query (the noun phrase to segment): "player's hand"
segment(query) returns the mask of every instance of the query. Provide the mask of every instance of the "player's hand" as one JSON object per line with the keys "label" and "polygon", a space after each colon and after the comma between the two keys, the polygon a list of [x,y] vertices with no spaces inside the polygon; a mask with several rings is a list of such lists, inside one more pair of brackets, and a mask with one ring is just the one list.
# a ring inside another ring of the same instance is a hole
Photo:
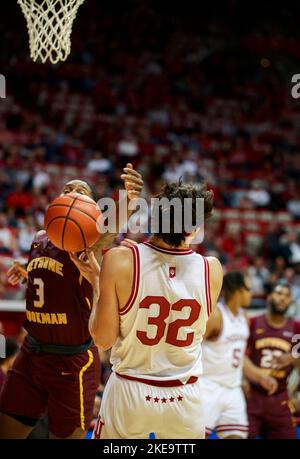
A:
{"label": "player's hand", "polygon": [[271,395],[275,393],[278,387],[278,383],[276,379],[270,376],[263,374],[262,374],[259,379],[259,383],[268,393],[268,395]]}
{"label": "player's hand", "polygon": [[12,266],[8,269],[7,274],[6,273],[8,282],[12,285],[16,285],[23,280],[28,277],[28,274],[26,270],[19,262],[15,261],[14,261]]}
{"label": "player's hand", "polygon": [[76,253],[68,253],[71,259],[78,269],[83,277],[92,285],[94,289],[99,287],[100,267],[92,250],[88,249],[78,257]]}
{"label": "player's hand", "polygon": [[126,167],[122,170],[125,172],[121,175],[121,179],[124,181],[124,185],[127,192],[128,198],[130,200],[134,199],[139,197],[143,187],[143,182],[141,174],[134,170],[132,165],[131,163],[127,163]]}
{"label": "player's hand", "polygon": [[122,240],[120,244],[121,245],[129,248],[133,246],[138,245],[138,242],[137,242],[133,240],[128,238],[124,238],[123,242]]}
{"label": "player's hand", "polygon": [[272,368],[280,370],[294,364],[294,360],[291,354],[289,353],[285,353],[278,357],[273,357],[272,362]]}

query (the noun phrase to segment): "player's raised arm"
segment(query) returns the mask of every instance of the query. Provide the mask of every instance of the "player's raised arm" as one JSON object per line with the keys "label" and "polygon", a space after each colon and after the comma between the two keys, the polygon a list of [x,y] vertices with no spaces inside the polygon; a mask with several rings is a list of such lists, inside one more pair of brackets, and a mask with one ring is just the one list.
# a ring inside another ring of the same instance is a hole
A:
{"label": "player's raised arm", "polygon": [[22,281],[28,277],[28,272],[27,274],[26,266],[21,264],[17,261],[14,261],[12,265],[8,270],[6,275],[7,275],[8,284],[15,285]]}
{"label": "player's raised arm", "polygon": [[[127,192],[127,197],[125,197],[126,201],[125,205],[128,206],[130,201],[139,197],[141,192],[143,188],[143,180],[141,174],[134,169],[132,163],[127,163],[126,167],[122,170],[125,172],[121,175],[121,179],[123,180],[125,188]],[[102,258],[101,253],[102,249],[111,248],[113,244],[114,240],[118,233],[127,222],[119,219],[119,207],[124,204],[119,201],[116,204],[117,228],[117,232],[109,232],[102,234],[92,248],[92,249],[96,256],[99,263],[100,263]],[[129,218],[134,211],[128,210],[127,213]]]}
{"label": "player's raised arm", "polygon": [[206,330],[204,335],[204,339],[212,339],[218,336],[222,327],[222,319],[220,311],[216,307],[215,309],[208,320],[206,326]]}
{"label": "player's raised arm", "polygon": [[132,262],[132,255],[130,249],[123,247],[119,247],[110,250],[103,259],[100,276],[100,280],[99,284],[100,290],[99,298],[94,304],[90,318],[89,325],[89,329],[95,343],[100,349],[105,350],[109,349],[114,345],[119,333],[119,307],[129,299],[126,296],[128,292],[128,285],[132,284],[133,271]]}

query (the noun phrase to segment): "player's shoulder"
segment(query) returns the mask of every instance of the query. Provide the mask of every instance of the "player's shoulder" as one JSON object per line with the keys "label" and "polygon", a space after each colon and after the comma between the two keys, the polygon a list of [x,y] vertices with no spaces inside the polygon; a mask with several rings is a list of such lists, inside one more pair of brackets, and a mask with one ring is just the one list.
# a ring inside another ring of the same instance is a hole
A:
{"label": "player's shoulder", "polygon": [[106,251],[104,257],[105,255],[105,258],[109,257],[111,258],[121,256],[126,256],[131,254],[132,252],[130,248],[126,246],[120,246],[114,247],[107,250]]}
{"label": "player's shoulder", "polygon": [[106,264],[114,264],[115,269],[120,269],[128,267],[132,262],[133,257],[132,256],[132,250],[128,247],[123,246],[119,246],[110,249],[106,252],[103,258],[103,262]]}
{"label": "player's shoulder", "polygon": [[261,334],[263,329],[264,330],[267,324],[265,320],[265,314],[259,314],[261,315],[256,315],[249,317],[248,315],[249,319],[250,331],[253,332],[259,327],[261,327]]}
{"label": "player's shoulder", "polygon": [[218,258],[211,256],[207,256],[209,257],[205,257],[209,265],[210,269],[212,275],[223,276],[223,270],[222,265]]}
{"label": "player's shoulder", "polygon": [[209,267],[209,273],[211,286],[216,287],[214,288],[220,289],[222,285],[223,281],[223,269],[221,263],[218,259],[218,258],[211,256],[207,257],[205,257],[208,263]]}

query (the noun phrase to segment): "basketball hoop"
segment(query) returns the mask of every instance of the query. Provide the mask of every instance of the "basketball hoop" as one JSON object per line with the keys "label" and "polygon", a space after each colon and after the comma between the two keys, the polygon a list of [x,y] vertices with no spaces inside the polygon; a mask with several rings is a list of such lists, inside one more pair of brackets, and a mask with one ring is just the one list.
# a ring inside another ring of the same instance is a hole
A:
{"label": "basketball hoop", "polygon": [[73,22],[76,16],[79,7],[86,0],[17,0],[26,19],[29,36],[30,54],[32,59],[36,62],[39,58],[44,63],[48,60],[54,64],[60,61],[66,60],[71,50],[71,35]]}

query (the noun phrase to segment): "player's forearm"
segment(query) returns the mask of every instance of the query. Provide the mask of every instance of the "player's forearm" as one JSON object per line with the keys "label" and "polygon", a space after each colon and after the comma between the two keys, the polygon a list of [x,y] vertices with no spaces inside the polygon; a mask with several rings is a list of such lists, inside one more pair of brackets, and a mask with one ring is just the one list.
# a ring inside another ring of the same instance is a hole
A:
{"label": "player's forearm", "polygon": [[93,339],[97,329],[97,313],[98,305],[100,294],[100,290],[99,285],[94,285],[93,288],[93,304],[89,320],[89,330]]}
{"label": "player's forearm", "polygon": [[261,378],[261,369],[252,363],[249,357],[245,356],[244,359],[244,363],[243,368],[244,376],[248,379],[253,382],[259,383],[259,382]]}
{"label": "player's forearm", "polygon": [[94,292],[93,305],[89,321],[89,330],[95,344],[98,348],[102,350],[106,350],[111,348],[113,343],[111,343],[110,336],[110,328],[107,324],[107,317],[103,316],[103,312],[101,311],[100,300],[100,289],[95,285],[93,291]]}
{"label": "player's forearm", "polygon": [[111,348],[115,342],[116,339],[115,336],[112,336],[111,329],[109,322],[109,318],[101,317],[101,313],[99,311],[98,304],[94,304],[92,312],[90,317],[89,324],[89,330],[95,344],[99,349],[105,351]]}

